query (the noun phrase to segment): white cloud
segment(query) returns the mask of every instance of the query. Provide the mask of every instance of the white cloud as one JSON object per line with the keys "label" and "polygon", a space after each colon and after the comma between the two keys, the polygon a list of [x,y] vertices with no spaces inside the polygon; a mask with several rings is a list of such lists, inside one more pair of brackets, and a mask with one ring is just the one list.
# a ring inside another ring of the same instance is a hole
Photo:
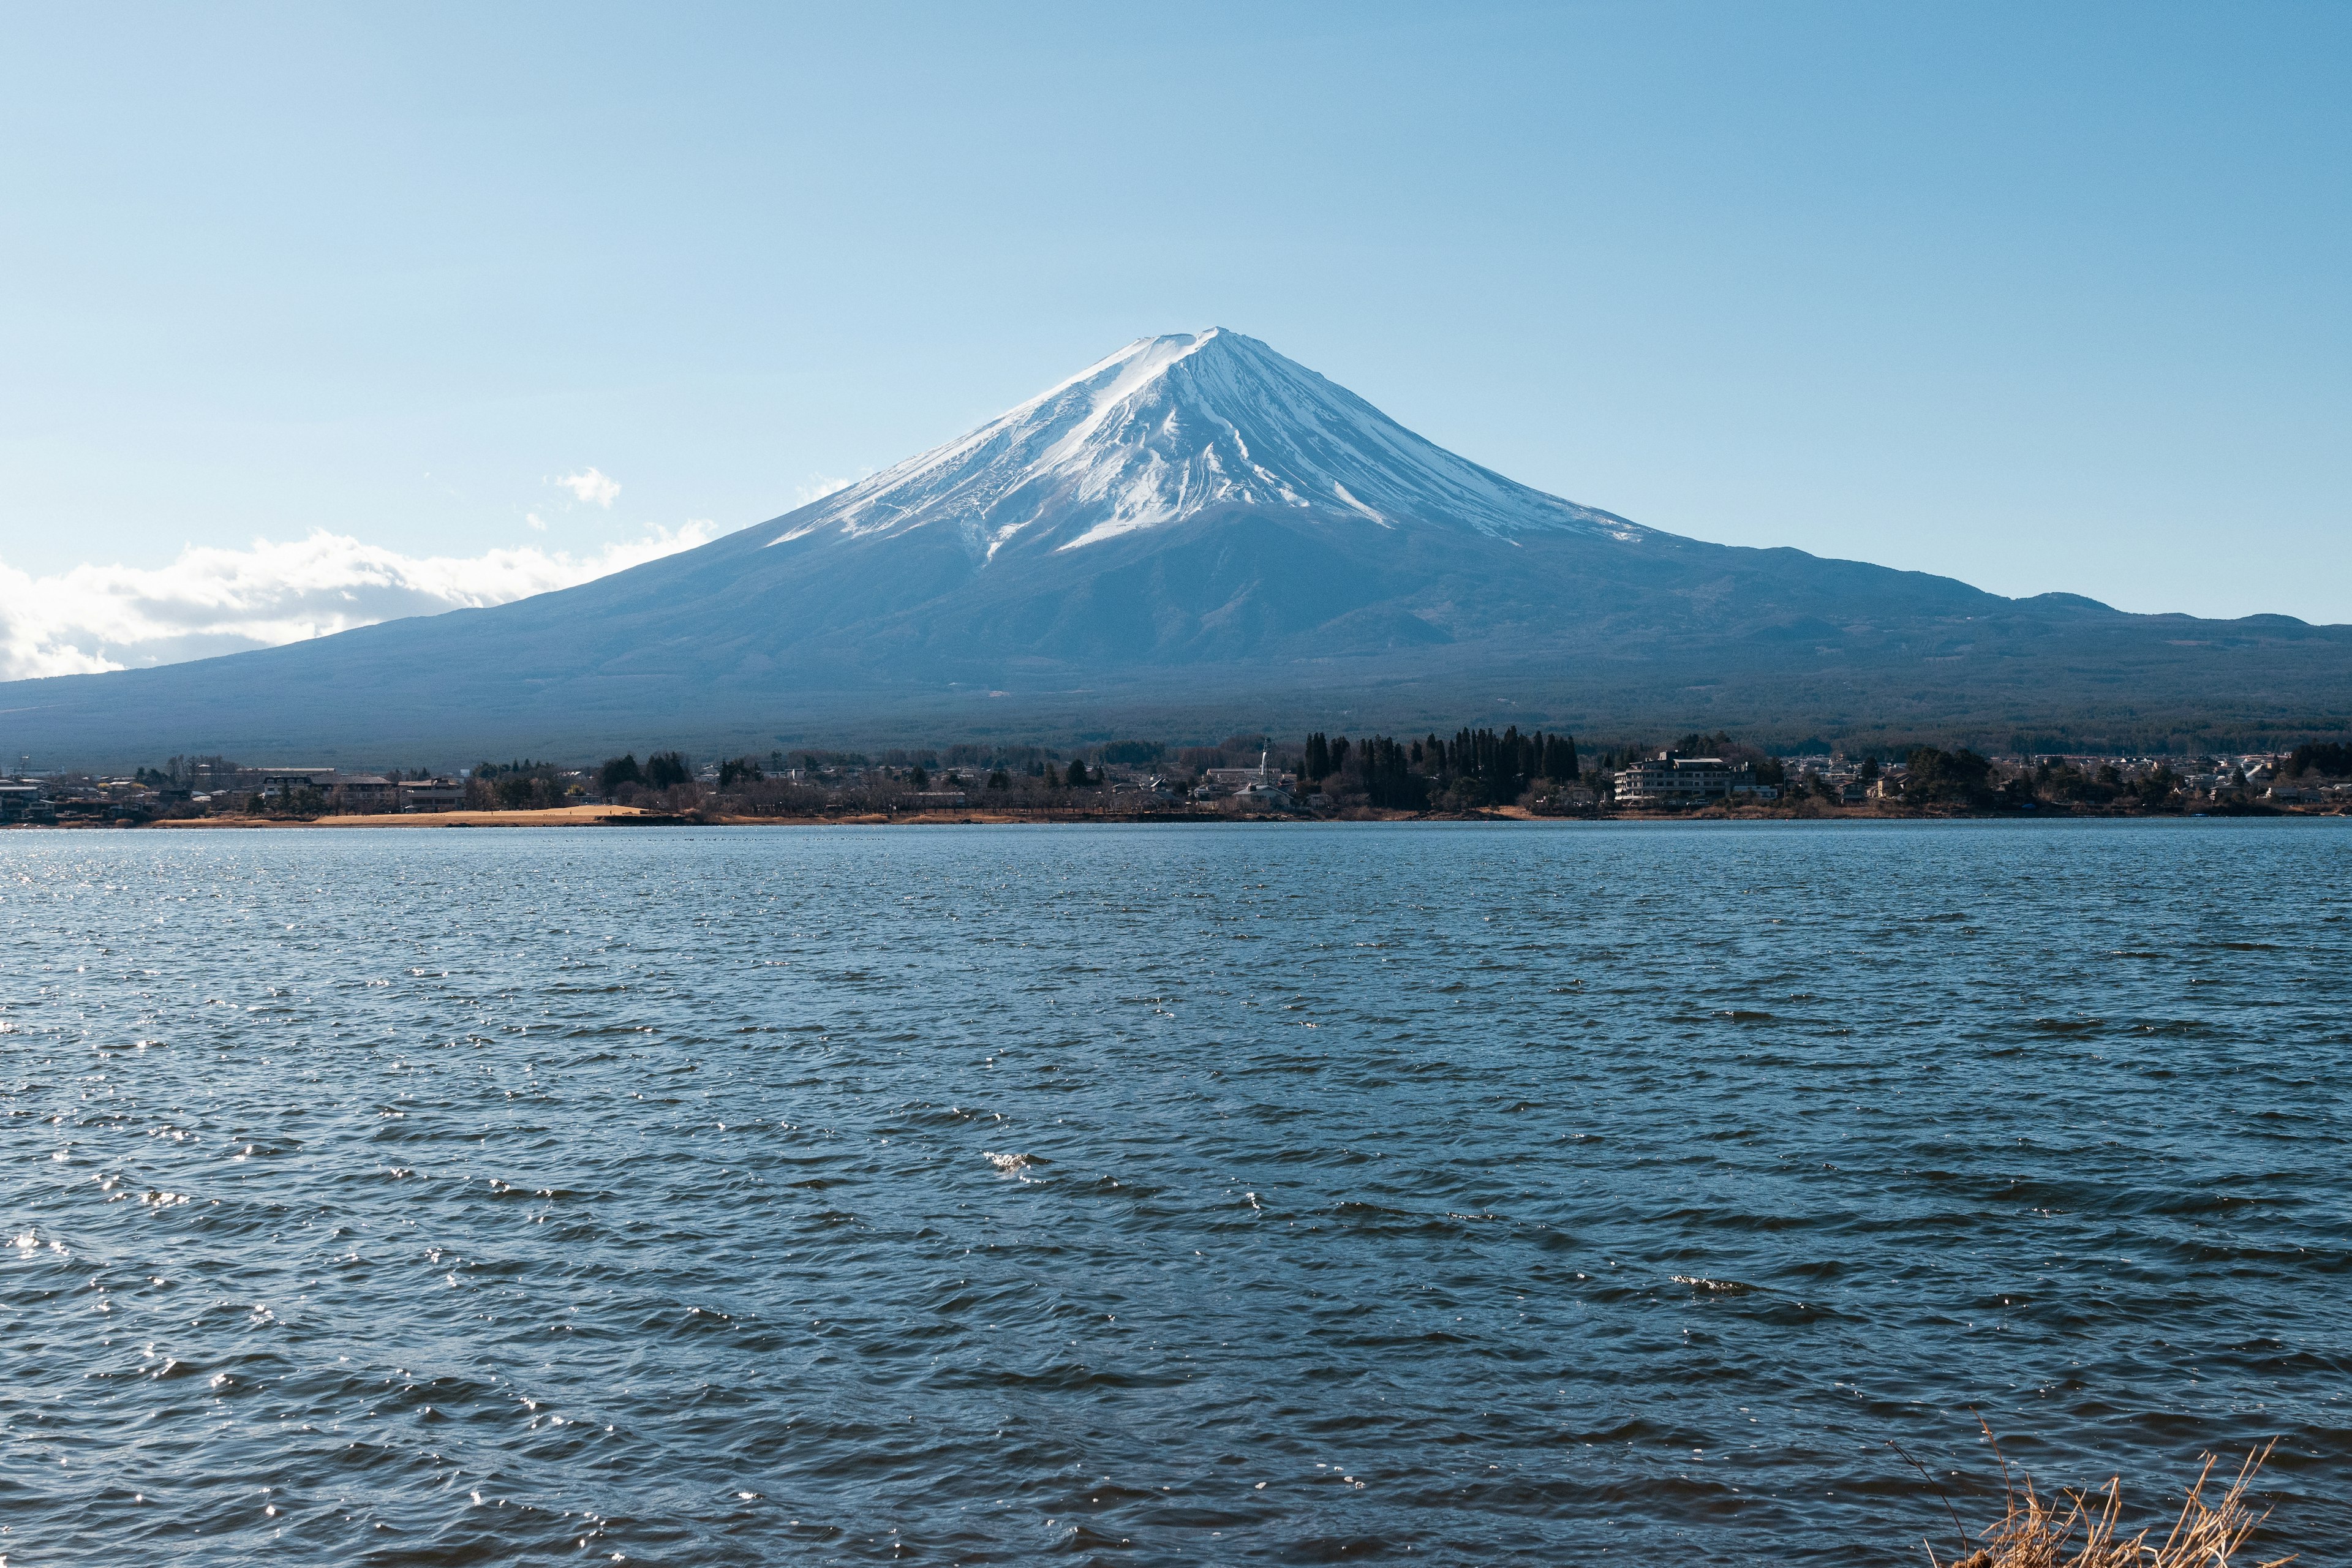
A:
{"label": "white cloud", "polygon": [[795,487],[796,507],[807,505],[846,488],[856,481],[850,479],[814,475],[807,482]]}
{"label": "white cloud", "polygon": [[551,481],[559,487],[570,490],[579,501],[609,509],[622,489],[619,483],[592,466],[581,473],[559,477]]}
{"label": "white cloud", "polygon": [[247,550],[189,546],[167,567],[83,565],[37,577],[0,562],[0,680],[150,666],[290,642],[404,616],[499,604],[587,581],[708,542],[723,531],[709,520],[693,520],[675,531],[656,526],[643,537],[578,555],[532,545],[465,557],[415,557],[320,530],[296,542],[258,540]]}
{"label": "white cloud", "polygon": [[526,521],[532,530],[539,531],[545,531],[548,526],[544,520],[533,512],[526,512]]}

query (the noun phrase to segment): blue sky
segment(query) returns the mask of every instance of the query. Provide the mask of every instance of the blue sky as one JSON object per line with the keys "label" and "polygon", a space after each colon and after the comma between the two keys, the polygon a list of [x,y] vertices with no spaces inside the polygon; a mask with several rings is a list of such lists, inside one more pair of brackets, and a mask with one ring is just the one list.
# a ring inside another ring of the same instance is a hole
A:
{"label": "blue sky", "polygon": [[1673,531],[1944,572],[2007,594],[2069,589],[2134,609],[2352,621],[2351,7],[1714,5],[769,7],[16,7],[0,24],[0,555],[24,595],[82,564],[168,569],[184,549],[335,533],[409,556],[621,550],[656,529],[732,528],[950,437],[1137,335],[1221,324],[1263,338],[1438,441],[1525,481]]}

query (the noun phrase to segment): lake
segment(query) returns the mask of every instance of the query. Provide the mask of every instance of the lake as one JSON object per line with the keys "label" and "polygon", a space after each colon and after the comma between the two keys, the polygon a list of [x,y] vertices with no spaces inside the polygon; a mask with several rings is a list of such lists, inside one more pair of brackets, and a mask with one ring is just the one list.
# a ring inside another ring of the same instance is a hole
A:
{"label": "lake", "polygon": [[1999,1471],[1977,1416],[2045,1487],[2125,1478],[2136,1518],[2155,1521],[2200,1461],[2275,1436],[2269,1543],[2318,1564],[2352,1552],[2352,822],[2308,821],[19,832],[0,835],[0,1552],[14,1568],[122,1563],[1338,1562],[1916,1563],[1956,1549],[1944,1505],[1889,1444],[1930,1468],[1972,1529],[1998,1513]]}

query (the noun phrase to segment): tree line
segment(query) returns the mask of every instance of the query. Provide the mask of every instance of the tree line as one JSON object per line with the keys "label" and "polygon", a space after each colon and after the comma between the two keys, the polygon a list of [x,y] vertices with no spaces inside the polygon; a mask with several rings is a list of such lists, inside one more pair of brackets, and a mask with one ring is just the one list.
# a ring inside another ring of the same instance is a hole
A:
{"label": "tree line", "polygon": [[1404,740],[1376,734],[1358,742],[1317,731],[1307,736],[1301,750],[1299,774],[1303,785],[1326,784],[1336,778],[1345,789],[1362,791],[1370,805],[1385,809],[1427,810],[1433,799],[1456,808],[1510,804],[1540,784],[1570,784],[1580,777],[1574,737],[1538,731],[1525,735],[1512,725],[1501,731],[1463,728],[1449,741],[1433,732],[1422,739]]}
{"label": "tree line", "polygon": [[[641,765],[633,752],[604,761],[596,771],[599,787],[606,796],[617,795],[625,784],[660,792],[692,782],[693,771],[682,753],[676,751],[652,752]],[[722,763],[723,788],[736,781],[725,775],[731,770],[736,776],[756,779],[763,776],[756,763],[746,757]]]}

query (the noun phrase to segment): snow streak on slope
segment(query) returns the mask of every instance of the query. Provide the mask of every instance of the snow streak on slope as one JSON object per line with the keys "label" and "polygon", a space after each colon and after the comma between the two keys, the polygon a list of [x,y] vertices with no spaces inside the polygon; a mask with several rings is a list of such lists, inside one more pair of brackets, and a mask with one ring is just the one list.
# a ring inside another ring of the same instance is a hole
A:
{"label": "snow streak on slope", "polygon": [[1567,530],[1637,542],[1651,531],[1513,482],[1416,436],[1349,392],[1244,334],[1213,329],[1139,341],[958,440],[911,458],[791,516],[776,544],[828,530],[854,538],[946,523],[986,560],[1017,541],[1024,549],[1068,550],[1217,510],[1250,508],[1382,525],[1471,530],[1502,539],[1530,530]]}

